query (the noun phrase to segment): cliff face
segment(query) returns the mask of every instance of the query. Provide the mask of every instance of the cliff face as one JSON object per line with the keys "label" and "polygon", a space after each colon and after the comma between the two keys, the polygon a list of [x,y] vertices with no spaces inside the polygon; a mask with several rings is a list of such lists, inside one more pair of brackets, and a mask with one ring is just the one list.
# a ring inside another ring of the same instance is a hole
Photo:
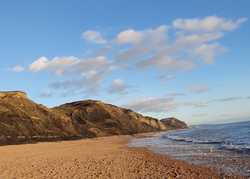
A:
{"label": "cliff face", "polygon": [[110,104],[106,104],[99,101],[87,100],[86,101],[82,101],[65,104],[55,108],[53,110],[65,115],[72,119],[72,122],[79,133],[83,135],[89,135],[94,137],[97,136],[115,135],[126,134],[131,134],[143,132],[148,132],[165,130],[167,128],[158,120],[150,117],[146,117],[142,115],[127,109],[121,108]]}
{"label": "cliff face", "polygon": [[177,119],[173,117],[169,118],[161,119],[161,121],[165,126],[167,130],[179,129],[183,129],[188,128],[187,124],[184,122]]}
{"label": "cliff face", "polygon": [[99,101],[95,101],[91,100],[75,102],[66,104],[50,109],[42,105],[37,104],[30,100],[24,92],[0,92],[0,143],[15,143],[33,140],[39,141],[44,140],[65,139],[90,137],[94,137],[121,134],[131,134],[143,132],[148,132],[165,130],[167,128],[160,121],[154,118],[144,116],[128,109],[121,108],[113,105],[103,103]]}
{"label": "cliff face", "polygon": [[0,140],[5,141],[10,141],[14,140],[13,142],[18,138],[22,139],[31,138],[45,138],[48,136],[65,136],[77,134],[76,133],[73,126],[71,123],[71,119],[65,116],[56,113],[46,107],[42,105],[37,104],[27,98],[26,94],[22,92],[6,92],[8,93],[1,92],[0,95]]}

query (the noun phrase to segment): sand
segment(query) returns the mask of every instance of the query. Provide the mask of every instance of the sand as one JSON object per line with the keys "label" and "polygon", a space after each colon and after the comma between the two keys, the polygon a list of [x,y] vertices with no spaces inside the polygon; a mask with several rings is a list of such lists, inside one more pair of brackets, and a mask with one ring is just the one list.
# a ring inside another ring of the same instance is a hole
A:
{"label": "sand", "polygon": [[155,154],[145,149],[132,149],[127,147],[127,143],[131,138],[131,136],[115,136],[111,137],[107,137],[91,139],[86,139],[73,141],[51,142],[46,142],[33,144],[0,146],[0,179],[33,179],[31,178],[40,179],[60,178],[75,179],[85,178],[96,179],[98,178],[103,179],[110,178],[125,179],[150,178],[154,179],[163,178],[180,178],[187,179],[192,178],[196,179],[203,178],[222,178],[215,172],[205,167],[191,165],[184,162],[172,159],[168,156]]}

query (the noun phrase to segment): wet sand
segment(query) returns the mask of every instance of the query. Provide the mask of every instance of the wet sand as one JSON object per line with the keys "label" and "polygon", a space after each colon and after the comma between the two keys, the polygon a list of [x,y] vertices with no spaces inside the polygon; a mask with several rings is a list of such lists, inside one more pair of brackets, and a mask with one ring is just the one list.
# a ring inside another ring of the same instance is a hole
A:
{"label": "wet sand", "polygon": [[98,179],[96,178],[104,179],[108,178],[131,179],[143,178],[154,179],[167,178],[200,179],[198,178],[209,179],[222,178],[216,172],[204,167],[191,165],[185,162],[172,159],[170,157],[156,154],[142,148],[141,149],[129,148],[127,146],[128,141],[133,137],[129,136],[115,136],[111,137],[107,137],[91,139],[86,139],[74,141],[50,142],[46,142],[34,144],[0,146],[0,179],[33,179],[45,179],[56,178],[78,179],[83,178]]}

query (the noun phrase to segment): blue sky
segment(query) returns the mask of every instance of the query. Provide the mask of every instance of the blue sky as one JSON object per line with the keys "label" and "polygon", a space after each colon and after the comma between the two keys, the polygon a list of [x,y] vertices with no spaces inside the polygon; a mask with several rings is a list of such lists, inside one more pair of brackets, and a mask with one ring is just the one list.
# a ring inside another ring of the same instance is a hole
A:
{"label": "blue sky", "polygon": [[249,0],[194,1],[196,0],[184,1],[127,1],[123,0],[91,1],[45,1],[30,1],[1,1],[0,10],[0,73],[1,79],[0,90],[24,90],[34,101],[50,106],[55,106],[66,102],[91,98],[131,108],[144,114],[162,118],[170,116],[175,116],[192,124],[204,123],[227,122],[250,119],[250,85],[249,81],[250,73],[250,43],[248,38],[250,34],[249,10],[250,4]]}

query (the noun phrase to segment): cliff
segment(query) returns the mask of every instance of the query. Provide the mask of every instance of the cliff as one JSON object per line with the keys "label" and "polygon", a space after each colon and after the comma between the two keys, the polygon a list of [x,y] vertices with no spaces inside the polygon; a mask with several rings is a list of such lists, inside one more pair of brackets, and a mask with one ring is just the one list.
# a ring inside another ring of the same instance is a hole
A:
{"label": "cliff", "polygon": [[160,121],[154,118],[144,116],[131,110],[104,103],[100,101],[86,100],[87,101],[82,101],[65,104],[55,108],[53,110],[59,113],[67,116],[71,118],[72,122],[77,130],[82,135],[86,134],[94,137],[99,136],[115,135],[126,134],[133,134],[143,132],[149,132],[165,130],[166,128]]}
{"label": "cliff", "polygon": [[65,116],[58,114],[52,110],[42,105],[37,104],[30,100],[24,92],[1,92],[0,95],[0,143],[15,143],[19,141],[33,140],[42,140],[48,138],[59,137],[72,136],[77,134],[71,122],[71,119]]}
{"label": "cliff", "polygon": [[166,130],[166,127],[158,120],[154,118],[144,116],[131,110],[98,101],[90,100],[69,103],[53,108],[47,108],[47,107],[34,102],[27,97],[26,93],[18,91],[14,91],[10,92],[0,92],[0,144],[6,144],[35,141],[70,139],[113,135],[132,134],[143,132],[149,132]]}
{"label": "cliff", "polygon": [[188,128],[187,124],[184,122],[173,117],[171,117],[169,118],[161,119],[161,121],[165,126],[167,130],[179,129],[183,129]]}

